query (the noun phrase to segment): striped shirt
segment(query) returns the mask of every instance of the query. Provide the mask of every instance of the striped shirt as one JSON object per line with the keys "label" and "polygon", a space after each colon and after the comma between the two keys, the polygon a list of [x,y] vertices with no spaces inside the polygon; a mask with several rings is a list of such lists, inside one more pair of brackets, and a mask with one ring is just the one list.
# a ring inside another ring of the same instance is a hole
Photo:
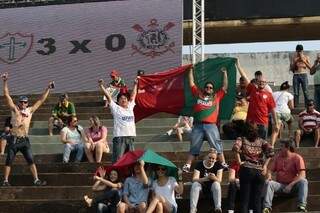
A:
{"label": "striped shirt", "polygon": [[313,112],[308,112],[305,110],[304,109],[299,115],[300,120],[302,120],[302,126],[307,129],[314,129],[318,127],[318,124],[320,120],[320,113],[314,109]]}

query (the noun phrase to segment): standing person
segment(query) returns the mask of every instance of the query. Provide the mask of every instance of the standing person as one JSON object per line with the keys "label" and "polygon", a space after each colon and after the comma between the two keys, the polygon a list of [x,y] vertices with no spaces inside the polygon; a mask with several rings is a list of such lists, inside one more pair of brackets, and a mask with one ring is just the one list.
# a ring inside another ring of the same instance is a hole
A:
{"label": "standing person", "polygon": [[49,135],[52,136],[53,134],[53,127],[55,126],[59,128],[59,130],[63,128],[66,124],[68,118],[72,116],[76,116],[76,114],[75,107],[73,103],[69,101],[69,98],[67,94],[65,93],[60,96],[59,101],[53,108],[51,117],[49,119],[48,123],[48,127]]}
{"label": "standing person", "polygon": [[7,117],[5,121],[4,130],[5,131],[1,134],[0,139],[0,145],[1,143],[0,150],[0,155],[4,155],[7,142],[7,138],[10,138],[12,134],[11,133],[12,126],[11,121],[11,117]]}
{"label": "standing person", "polygon": [[263,139],[267,138],[269,118],[269,113],[271,113],[274,123],[274,131],[278,131],[279,126],[278,121],[276,118],[275,103],[273,97],[271,93],[265,90],[266,82],[265,78],[262,76],[257,79],[256,84],[252,83],[249,83],[249,80],[244,70],[241,66],[239,60],[236,61],[236,66],[240,73],[245,79],[248,84],[247,89],[247,95],[250,96],[248,112],[246,121],[257,126],[258,130],[259,137]]}
{"label": "standing person", "polygon": [[314,75],[314,99],[317,111],[320,111],[320,53],[318,53],[317,56],[316,60],[315,60],[313,65],[310,71],[310,74],[313,75]]}
{"label": "standing person", "polygon": [[121,202],[118,206],[118,213],[130,213],[132,212],[145,213],[147,208],[147,203],[149,191],[150,181],[149,181],[144,168],[144,161],[141,160],[134,165],[133,172],[133,176],[126,179],[124,183],[123,196],[123,202]]}
{"label": "standing person", "polygon": [[7,142],[7,155],[5,164],[4,169],[4,177],[3,186],[10,186],[8,179],[10,172],[12,163],[14,160],[16,154],[20,151],[23,155],[27,162],[30,167],[31,172],[34,179],[34,185],[39,186],[46,185],[46,182],[39,180],[36,166],[33,159],[30,142],[28,135],[31,119],[33,114],[44,102],[48,96],[53,83],[51,81],[40,99],[36,101],[34,105],[30,106],[28,104],[28,98],[25,96],[21,96],[19,99],[19,104],[15,105],[9,93],[8,84],[8,73],[2,74],[3,86],[3,92],[5,100],[11,112],[11,121],[12,127],[11,131],[12,135],[6,138]]}
{"label": "standing person", "polygon": [[278,120],[278,131],[273,131],[271,137],[271,144],[273,147],[280,132],[280,131],[284,125],[284,121],[288,124],[289,136],[288,136],[290,139],[291,135],[291,124],[293,120],[293,118],[291,114],[291,110],[294,108],[293,101],[294,98],[292,94],[288,92],[290,86],[287,80],[286,82],[282,83],[280,87],[280,91],[274,92],[273,95],[274,100],[276,104],[276,109],[275,107],[276,115],[276,116]]}
{"label": "standing person", "polygon": [[68,163],[69,161],[71,152],[75,150],[76,154],[75,162],[81,162],[83,156],[84,150],[84,142],[87,141],[85,134],[82,127],[76,123],[78,123],[78,121],[77,117],[73,116],[68,118],[67,122],[67,126],[62,129],[60,133],[60,137],[61,141],[64,145],[63,159],[63,163]]}
{"label": "standing person", "polygon": [[216,161],[217,156],[217,152],[215,149],[211,148],[209,152],[203,161],[198,162],[194,170],[192,181],[192,185],[190,193],[190,213],[197,213],[197,206],[199,198],[200,191],[202,190],[204,195],[210,195],[214,202],[215,213],[222,213],[221,206],[221,186],[220,184],[222,180],[223,170],[224,167],[220,164],[222,163]]}
{"label": "standing person", "polygon": [[[128,91],[128,89],[124,81],[120,76],[118,71],[116,70],[112,70],[110,74],[111,81],[108,86],[107,89],[108,91],[111,95],[114,101],[116,101],[117,95],[120,93],[127,93]],[[108,107],[109,102],[106,96],[104,96],[105,106],[106,107]]]}
{"label": "standing person", "polygon": [[288,194],[297,193],[298,195],[298,202],[297,207],[300,212],[307,212],[306,207],[307,203],[308,189],[308,182],[306,178],[306,169],[305,164],[303,158],[299,154],[295,153],[294,144],[292,140],[280,140],[281,148],[279,153],[273,160],[271,164],[268,168],[270,172],[276,173],[276,179],[274,182],[270,177],[266,184],[266,194],[264,198],[263,207],[263,213],[270,213],[272,208],[272,202],[274,193],[280,192]]}
{"label": "standing person", "polygon": [[117,105],[113,100],[110,93],[106,89],[103,84],[104,84],[103,80],[99,79],[99,87],[103,92],[107,99],[110,105],[111,112],[113,116],[114,120],[113,140],[113,144],[112,163],[116,162],[125,152],[134,150],[133,142],[136,135],[136,130],[134,114],[133,110],[135,105],[135,101],[137,90],[138,77],[135,81],[133,90],[130,97],[128,93],[122,93],[118,94],[117,99]]}
{"label": "standing person", "polygon": [[179,194],[183,193],[182,171],[180,172],[179,170],[178,179],[178,183],[174,177],[167,176],[167,168],[164,166],[158,165],[156,169],[156,175],[157,177],[155,181],[153,181],[152,187],[154,194],[146,213],[152,213],[155,211],[158,213],[177,213],[178,211],[178,206],[176,202],[175,196],[175,192]]}
{"label": "standing person", "polygon": [[253,125],[247,123],[246,130],[247,128],[246,137],[238,138],[233,146],[233,150],[235,154],[236,159],[240,165],[240,172],[239,176],[240,182],[240,191],[241,213],[248,213],[249,209],[250,198],[252,198],[252,204],[253,212],[257,213],[261,213],[262,208],[261,205],[262,194],[263,188],[265,181],[264,175],[266,174],[268,162],[273,155],[273,150],[268,142],[260,138],[256,129]]}
{"label": "standing person", "polygon": [[296,52],[293,57],[290,66],[290,68],[293,73],[293,80],[294,100],[294,106],[298,106],[299,102],[299,95],[300,85],[301,85],[304,96],[305,105],[307,103],[309,99],[308,90],[308,78],[307,74],[311,67],[310,61],[308,56],[304,55],[303,50],[303,45],[299,44],[296,47]]}
{"label": "standing person", "polygon": [[103,154],[103,153],[107,153],[109,152],[109,148],[107,140],[107,128],[101,124],[100,120],[98,116],[91,116],[89,120],[90,123],[90,127],[85,131],[87,139],[87,141],[85,144],[85,152],[89,162],[94,162],[94,159],[93,154],[95,154],[96,162],[100,164]]}
{"label": "standing person", "polygon": [[216,91],[215,90],[213,82],[205,82],[203,91],[194,84],[193,67],[189,71],[189,85],[191,89],[192,93],[197,99],[196,103],[193,107],[194,126],[191,133],[191,141],[189,155],[186,163],[183,167],[183,172],[190,172],[191,165],[194,158],[199,155],[203,142],[204,138],[206,138],[211,148],[216,148],[219,158],[219,159],[224,166],[227,167],[223,153],[223,148],[222,143],[220,138],[220,134],[216,124],[218,119],[218,115],[220,108],[220,103],[227,91],[228,83],[227,71],[224,67],[220,70],[223,74],[223,84],[222,88]]}
{"label": "standing person", "polygon": [[302,137],[308,135],[312,135],[314,138],[315,147],[318,147],[319,144],[320,134],[319,126],[320,114],[319,112],[315,110],[315,108],[313,100],[309,100],[307,104],[306,109],[299,114],[299,127],[300,128],[295,131],[295,143],[297,148],[299,148]]}
{"label": "standing person", "polygon": [[103,194],[101,194],[94,198],[91,198],[87,195],[84,196],[84,199],[88,207],[95,206],[97,206],[97,213],[106,213],[104,212],[112,213],[116,213],[117,211],[117,207],[121,200],[122,189],[123,185],[119,180],[119,175],[117,171],[115,170],[111,170],[109,174],[110,175],[106,174],[106,171],[101,167],[99,167],[98,171],[98,175],[95,175],[94,178],[95,182],[92,188],[95,191],[103,191]]}

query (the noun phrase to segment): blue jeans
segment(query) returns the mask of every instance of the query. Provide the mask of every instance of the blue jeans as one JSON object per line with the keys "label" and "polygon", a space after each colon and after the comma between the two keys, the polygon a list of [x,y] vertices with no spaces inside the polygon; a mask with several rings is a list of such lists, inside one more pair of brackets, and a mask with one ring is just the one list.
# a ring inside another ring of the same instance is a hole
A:
{"label": "blue jeans", "polygon": [[305,105],[309,99],[307,87],[308,87],[308,81],[307,74],[305,73],[303,74],[294,74],[293,77],[293,82],[294,100],[294,106],[296,107],[299,103],[299,95],[300,85],[301,83],[302,90],[304,95]]}
{"label": "blue jeans", "polygon": [[68,143],[64,145],[63,160],[65,163],[69,162],[71,152],[74,151],[76,152],[76,155],[75,162],[80,162],[82,159],[84,152],[84,147],[83,143],[73,144]]}
{"label": "blue jeans", "polygon": [[268,127],[263,125],[264,124],[257,124],[257,129],[259,137],[265,140],[266,140],[268,133]]}
{"label": "blue jeans", "polygon": [[124,154],[129,151],[134,151],[134,145],[133,147],[134,137],[130,136],[124,136],[122,137],[114,137],[113,140],[113,148],[112,159],[112,163],[114,163]]}
{"label": "blue jeans", "polygon": [[314,85],[314,98],[316,110],[319,111],[320,109],[320,85]]}
{"label": "blue jeans", "polygon": [[205,138],[208,142],[210,147],[216,149],[218,154],[220,154],[223,152],[223,148],[220,137],[220,134],[216,125],[217,124],[211,124],[197,123],[199,124],[195,124],[193,128],[191,133],[191,137],[190,154],[194,155],[195,156],[199,155],[203,142]]}
{"label": "blue jeans", "polygon": [[[272,206],[272,202],[274,194],[274,193],[279,192],[283,193],[283,189],[287,186],[286,184],[282,184],[278,182],[274,181],[267,181],[266,183],[267,187],[266,194],[263,204],[264,208],[270,208],[270,210]],[[296,183],[293,187],[290,193],[297,192],[298,194],[298,205],[301,205],[306,206],[307,202],[308,188],[308,182],[306,179],[302,179]]]}

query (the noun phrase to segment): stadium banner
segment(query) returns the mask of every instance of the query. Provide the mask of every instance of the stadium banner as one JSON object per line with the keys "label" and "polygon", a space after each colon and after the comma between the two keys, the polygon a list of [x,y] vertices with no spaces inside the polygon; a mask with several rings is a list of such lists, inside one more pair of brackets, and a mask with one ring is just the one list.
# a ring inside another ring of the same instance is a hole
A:
{"label": "stadium banner", "polygon": [[0,72],[9,72],[9,86],[11,94],[26,94],[41,93],[50,81],[54,79],[56,86],[55,92],[98,91],[97,80],[102,77],[107,83],[110,79],[109,73],[115,68],[127,83],[131,86],[138,70],[144,70],[146,74],[182,65],[182,10],[183,4],[182,0],[128,0],[126,1],[116,1],[55,5],[20,8],[0,9],[1,26],[0,31]]}

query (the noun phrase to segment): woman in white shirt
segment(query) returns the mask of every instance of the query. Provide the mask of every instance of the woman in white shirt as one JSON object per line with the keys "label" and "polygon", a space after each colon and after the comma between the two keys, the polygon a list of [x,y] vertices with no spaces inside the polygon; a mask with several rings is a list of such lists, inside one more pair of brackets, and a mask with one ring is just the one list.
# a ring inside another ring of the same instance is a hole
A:
{"label": "woman in white shirt", "polygon": [[153,182],[152,187],[154,194],[153,198],[146,212],[146,213],[150,213],[154,212],[155,209],[157,213],[164,213],[162,212],[171,213],[176,213],[177,211],[177,204],[175,198],[175,192],[182,195],[183,191],[182,172],[179,171],[179,173],[178,184],[174,177],[167,176],[167,168],[164,166],[158,165],[156,169],[156,171],[157,179]]}

